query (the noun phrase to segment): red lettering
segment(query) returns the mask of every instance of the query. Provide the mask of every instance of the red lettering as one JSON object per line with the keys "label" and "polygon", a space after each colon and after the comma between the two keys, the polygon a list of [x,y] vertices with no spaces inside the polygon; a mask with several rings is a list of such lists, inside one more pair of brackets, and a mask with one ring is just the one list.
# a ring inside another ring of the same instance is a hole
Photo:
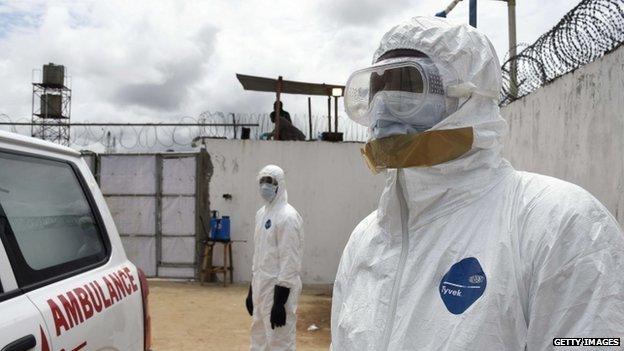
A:
{"label": "red lettering", "polygon": [[47,336],[43,330],[42,326],[40,324],[40,337],[42,344],[41,351],[50,351],[49,342],[48,344]]}
{"label": "red lettering", "polygon": [[[107,308],[109,307],[114,303],[110,300],[105,297],[103,290],[97,281],[94,281],[100,296],[101,296],[104,303],[104,308]],[[106,279],[104,276],[104,280],[106,281]]]}
{"label": "red lettering", "polygon": [[77,325],[83,322],[83,317],[79,302],[71,291],[66,293],[67,297],[66,299],[64,295],[58,295],[59,300],[63,306],[68,319],[70,327],[72,328]]}
{"label": "red lettering", "polygon": [[59,307],[52,299],[48,299],[47,302],[51,310],[54,321],[57,336],[61,336],[61,327],[68,331],[70,328],[65,317]]}
{"label": "red lettering", "polygon": [[104,276],[103,279],[105,282],[108,289],[111,302],[111,304],[115,304],[115,300],[120,301],[120,298],[115,290],[115,289],[109,280]]}
{"label": "red lettering", "polygon": [[95,287],[93,282],[91,282],[89,288],[89,285],[85,285],[85,289],[86,289],[93,304],[94,308],[97,313],[101,312],[103,307],[102,304],[102,299],[97,292],[96,287]]}
{"label": "red lettering", "polygon": [[135,284],[135,279],[131,271],[128,267],[124,267],[123,269],[129,278],[132,289],[133,293],[134,292],[138,291],[138,287],[136,283]]}
{"label": "red lettering", "polygon": [[114,272],[111,274],[109,274],[109,276],[112,281],[113,282],[117,292],[120,300],[125,297],[126,297],[126,291],[124,286],[121,280],[118,275]]}
{"label": "red lettering", "polygon": [[128,282],[128,277],[124,271],[120,270],[119,269],[118,274],[119,276],[121,281],[124,283],[124,288],[127,294],[128,295],[132,294],[132,288],[130,284]]}
{"label": "red lettering", "polygon": [[75,293],[82,308],[82,311],[84,315],[84,319],[87,320],[93,316],[94,312],[94,307],[89,298],[87,293],[83,288],[79,287],[78,287],[74,289],[74,293]]}

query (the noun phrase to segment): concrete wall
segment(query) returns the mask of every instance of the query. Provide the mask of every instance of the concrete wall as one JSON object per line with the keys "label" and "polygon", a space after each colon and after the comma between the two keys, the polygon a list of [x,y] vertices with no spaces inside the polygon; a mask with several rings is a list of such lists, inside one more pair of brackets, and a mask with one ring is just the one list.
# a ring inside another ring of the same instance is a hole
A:
{"label": "concrete wall", "polygon": [[602,58],[556,80],[550,84],[519,100],[503,108],[502,113],[509,123],[510,135],[504,153],[517,169],[532,171],[557,177],[577,184],[588,190],[608,207],[620,222],[624,224],[624,45],[618,49]]}
{"label": "concrete wall", "polygon": [[[246,141],[234,140],[206,140],[206,147],[215,170],[209,185],[211,209],[219,210],[221,214],[231,216],[231,239],[248,241],[244,243],[234,243],[234,281],[249,281],[251,276],[254,222],[255,213],[262,203],[258,193],[257,173],[266,164],[277,164],[285,170],[289,202],[297,209],[304,219],[305,241],[302,278],[305,283],[329,283],[333,282],[341,254],[350,234],[357,223],[376,208],[384,183],[383,175],[374,176],[366,167],[359,150],[363,144],[354,143]],[[213,264],[220,264],[222,256],[217,252]],[[223,194],[231,194],[231,200],[224,199]]]}

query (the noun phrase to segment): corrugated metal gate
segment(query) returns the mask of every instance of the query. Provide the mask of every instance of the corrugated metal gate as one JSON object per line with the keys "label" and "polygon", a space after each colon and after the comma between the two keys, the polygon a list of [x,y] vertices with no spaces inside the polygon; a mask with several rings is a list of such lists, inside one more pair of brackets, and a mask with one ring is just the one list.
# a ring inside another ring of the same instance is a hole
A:
{"label": "corrugated metal gate", "polygon": [[150,277],[195,278],[196,274],[200,241],[204,235],[199,216],[208,213],[208,181],[212,173],[207,152],[193,153],[117,154],[90,155],[93,169],[117,226],[128,257]]}

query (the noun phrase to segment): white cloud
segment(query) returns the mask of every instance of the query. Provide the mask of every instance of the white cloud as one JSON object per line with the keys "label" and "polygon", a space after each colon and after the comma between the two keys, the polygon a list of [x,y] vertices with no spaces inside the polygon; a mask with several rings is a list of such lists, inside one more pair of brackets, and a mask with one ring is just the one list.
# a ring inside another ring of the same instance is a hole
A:
{"label": "white cloud", "polygon": [[[368,0],[270,1],[116,1],[49,2],[40,1],[0,3],[0,112],[15,118],[30,117],[32,70],[48,62],[64,64],[72,77],[73,98],[72,117],[75,121],[120,121],[175,120],[184,115],[196,116],[205,110],[232,112],[264,112],[271,108],[273,96],[267,93],[244,92],[235,77],[235,72],[275,77],[280,74],[286,79],[343,84],[351,71],[368,64],[380,38],[392,25],[411,16],[439,12],[447,1]],[[578,1],[574,0],[543,1],[528,0],[518,3],[518,42],[531,42],[557,22]],[[492,1],[479,1],[479,28],[491,38],[502,60],[507,51],[506,3]],[[285,105],[292,113],[307,113],[306,97],[287,96]],[[449,17],[467,22],[468,1],[461,2]],[[325,111],[324,98],[315,98],[315,112]]]}

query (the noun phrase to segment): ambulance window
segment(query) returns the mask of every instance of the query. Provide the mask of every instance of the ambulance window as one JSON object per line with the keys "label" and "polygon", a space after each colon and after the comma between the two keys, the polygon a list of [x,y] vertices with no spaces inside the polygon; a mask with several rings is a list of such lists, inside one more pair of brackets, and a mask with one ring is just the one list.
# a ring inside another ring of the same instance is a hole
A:
{"label": "ambulance window", "polygon": [[0,152],[0,237],[3,241],[20,287],[35,284],[78,271],[101,262],[107,258],[108,244],[104,239],[101,222],[92,209],[92,201],[84,191],[84,183],[72,165],[67,162],[9,153]]}

